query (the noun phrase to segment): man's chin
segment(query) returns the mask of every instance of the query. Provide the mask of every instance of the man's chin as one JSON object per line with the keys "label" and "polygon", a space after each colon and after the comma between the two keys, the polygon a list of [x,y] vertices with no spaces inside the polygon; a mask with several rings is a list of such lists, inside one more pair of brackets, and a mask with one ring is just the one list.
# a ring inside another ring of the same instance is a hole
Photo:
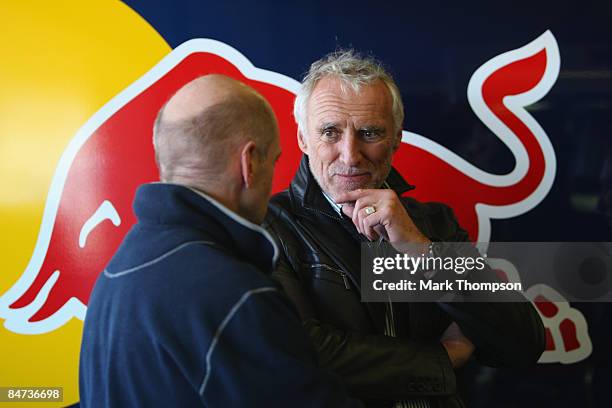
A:
{"label": "man's chin", "polygon": [[347,181],[339,183],[335,183],[330,190],[331,190],[332,194],[332,198],[335,200],[338,195],[346,193],[352,191],[360,189],[366,189],[375,188],[372,183],[366,182],[367,183],[359,182],[354,182]]}

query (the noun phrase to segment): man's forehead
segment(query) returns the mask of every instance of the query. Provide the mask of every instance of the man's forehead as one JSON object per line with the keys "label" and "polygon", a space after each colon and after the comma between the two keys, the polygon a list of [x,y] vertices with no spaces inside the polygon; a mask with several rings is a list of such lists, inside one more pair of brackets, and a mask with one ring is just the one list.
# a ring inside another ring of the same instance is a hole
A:
{"label": "man's forehead", "polygon": [[[348,84],[342,84],[342,79],[331,77],[324,77],[318,82],[313,91],[309,100],[309,116],[316,116],[319,121],[331,120],[335,117],[343,116],[349,114],[353,116],[368,120],[386,120],[388,116],[392,116],[392,106],[390,93],[386,85],[380,80],[376,81],[371,84],[364,84],[356,91]],[[328,120],[323,118],[328,116]]]}
{"label": "man's forehead", "polygon": [[362,83],[357,86],[354,85],[347,80],[331,75],[320,78],[316,83],[311,94],[312,97],[320,93],[329,93],[334,94],[343,99],[352,99],[357,96],[376,93],[390,97],[390,92],[386,84],[382,80],[377,79],[369,83]]}

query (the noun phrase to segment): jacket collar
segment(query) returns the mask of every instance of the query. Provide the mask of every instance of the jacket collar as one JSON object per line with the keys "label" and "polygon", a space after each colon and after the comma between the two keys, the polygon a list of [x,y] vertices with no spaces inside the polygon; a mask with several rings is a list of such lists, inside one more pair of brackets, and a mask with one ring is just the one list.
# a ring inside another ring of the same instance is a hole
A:
{"label": "jacket collar", "polygon": [[134,210],[140,224],[149,224],[183,227],[196,230],[235,256],[255,265],[264,272],[272,271],[275,267],[278,258],[279,250],[274,241],[267,231],[230,210],[203,192],[182,185],[166,183],[152,183],[140,186],[137,191],[134,203]]}
{"label": "jacket collar", "polygon": [[[336,212],[324,195],[318,183],[312,174],[309,167],[308,156],[303,154],[298,170],[289,188],[292,199],[293,210],[297,213],[302,214],[306,214],[310,212],[318,212],[339,220],[341,219],[341,215]],[[415,188],[415,186],[408,184],[393,166],[385,181],[388,187],[396,192],[400,196],[406,192]]]}

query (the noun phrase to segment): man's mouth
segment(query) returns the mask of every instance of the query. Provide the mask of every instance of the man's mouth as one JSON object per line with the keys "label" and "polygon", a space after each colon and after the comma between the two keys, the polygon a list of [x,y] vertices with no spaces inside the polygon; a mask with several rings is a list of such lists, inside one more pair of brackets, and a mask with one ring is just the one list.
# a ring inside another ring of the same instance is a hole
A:
{"label": "man's mouth", "polygon": [[370,173],[366,172],[361,173],[343,174],[337,173],[336,176],[338,177],[342,180],[349,181],[357,181],[364,180],[370,177]]}

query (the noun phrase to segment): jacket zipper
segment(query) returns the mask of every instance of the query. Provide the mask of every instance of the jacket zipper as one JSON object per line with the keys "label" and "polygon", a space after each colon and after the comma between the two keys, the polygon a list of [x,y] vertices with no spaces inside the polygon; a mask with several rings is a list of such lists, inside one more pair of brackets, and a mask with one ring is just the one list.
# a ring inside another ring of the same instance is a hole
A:
{"label": "jacket zipper", "polygon": [[[350,290],[350,286],[348,280],[350,280],[360,291],[360,286],[354,279],[352,276],[347,276],[347,274],[341,270],[335,269],[328,266],[324,264],[314,264],[322,266],[327,269],[335,272],[341,275],[347,290]],[[310,207],[305,207],[306,209],[320,214],[331,219],[336,221],[341,220],[341,217],[334,217],[320,210]],[[308,229],[302,226],[304,230],[308,231]],[[298,224],[301,225],[299,222],[298,220]],[[311,237],[312,240],[316,241]]]}
{"label": "jacket zipper", "polygon": [[311,268],[315,268],[320,267],[340,275],[341,276],[346,290],[350,290],[350,286],[348,280],[347,275],[344,271],[337,269],[331,267],[326,264],[317,263],[315,264],[309,264],[310,269]]}

